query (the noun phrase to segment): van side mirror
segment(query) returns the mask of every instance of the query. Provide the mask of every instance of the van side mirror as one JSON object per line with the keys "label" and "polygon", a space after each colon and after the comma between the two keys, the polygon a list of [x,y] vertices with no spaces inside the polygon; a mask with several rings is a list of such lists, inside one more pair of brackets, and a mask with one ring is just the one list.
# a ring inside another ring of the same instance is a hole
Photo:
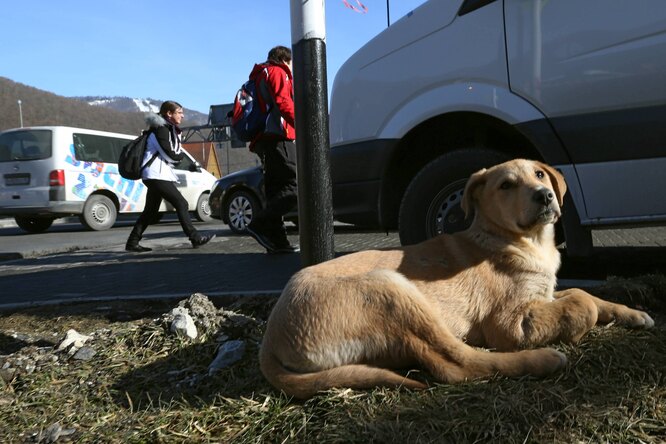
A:
{"label": "van side mirror", "polygon": [[201,165],[197,163],[192,163],[189,168],[189,171],[192,172],[200,172],[201,170]]}

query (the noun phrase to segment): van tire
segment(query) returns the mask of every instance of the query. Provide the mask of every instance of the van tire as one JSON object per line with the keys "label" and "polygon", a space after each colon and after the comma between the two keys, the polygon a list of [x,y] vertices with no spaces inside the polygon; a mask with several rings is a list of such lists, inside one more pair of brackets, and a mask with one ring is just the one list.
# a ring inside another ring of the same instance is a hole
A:
{"label": "van tire", "polygon": [[40,233],[46,231],[52,224],[54,219],[50,218],[27,217],[23,216],[16,216],[15,221],[18,227],[29,233]]}
{"label": "van tire", "polygon": [[469,148],[450,152],[442,155],[429,163],[419,171],[409,184],[401,202],[399,213],[399,237],[402,245],[409,245],[421,242],[443,232],[450,233],[466,229],[471,223],[472,218],[466,218],[460,204],[465,186],[469,177],[478,170],[507,161],[509,157],[501,152],[483,148]]}
{"label": "van tire", "polygon": [[105,196],[100,194],[95,194],[90,196],[84,205],[83,212],[80,216],[80,220],[83,225],[90,230],[99,231],[107,230],[113,226],[117,217],[117,210],[115,205],[112,200]]}
{"label": "van tire", "polygon": [[208,222],[212,220],[211,212],[211,208],[209,202],[209,193],[203,193],[199,196],[195,212],[195,215],[198,221],[203,222]]}

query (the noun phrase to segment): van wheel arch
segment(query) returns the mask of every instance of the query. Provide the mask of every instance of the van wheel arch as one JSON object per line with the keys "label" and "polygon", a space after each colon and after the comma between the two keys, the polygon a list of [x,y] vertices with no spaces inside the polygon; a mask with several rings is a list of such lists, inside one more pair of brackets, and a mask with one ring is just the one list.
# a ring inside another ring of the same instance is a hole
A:
{"label": "van wheel arch", "polygon": [[396,146],[391,156],[383,175],[379,201],[380,224],[384,229],[398,228],[399,209],[404,195],[412,179],[428,164],[443,154],[471,147],[485,148],[503,153],[510,157],[522,157],[540,160],[544,160],[532,143],[511,124],[488,115],[472,112],[458,112],[439,115],[421,123],[404,136]]}

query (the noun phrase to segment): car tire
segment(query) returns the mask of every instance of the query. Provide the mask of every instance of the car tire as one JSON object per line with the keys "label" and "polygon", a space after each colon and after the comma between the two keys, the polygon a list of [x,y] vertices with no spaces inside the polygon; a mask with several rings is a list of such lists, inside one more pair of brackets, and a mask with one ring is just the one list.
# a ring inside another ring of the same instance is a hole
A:
{"label": "car tire", "polygon": [[15,221],[18,227],[29,233],[40,233],[46,231],[52,224],[54,219],[50,218],[24,217],[26,216],[16,216]]}
{"label": "car tire", "polygon": [[466,217],[460,205],[465,185],[470,175],[481,169],[507,161],[509,157],[501,152],[480,148],[471,148],[447,153],[433,160],[420,170],[408,186],[401,203],[399,213],[399,235],[402,246],[421,242],[441,233],[451,233],[464,230],[471,225],[472,217]]}
{"label": "car tire", "polygon": [[199,197],[197,202],[197,206],[195,212],[195,216],[198,221],[203,222],[208,222],[212,220],[211,212],[211,208],[209,202],[209,193],[202,193]]}
{"label": "car tire", "polygon": [[112,200],[105,196],[100,194],[95,194],[90,196],[84,205],[83,212],[80,216],[80,220],[83,225],[90,230],[99,231],[107,230],[113,226],[117,217],[117,210]]}
{"label": "car tire", "polygon": [[230,230],[235,233],[245,233],[245,227],[251,222],[253,217],[260,208],[260,204],[258,198],[252,194],[246,191],[236,191],[227,199],[223,209],[225,213],[223,220],[227,221]]}

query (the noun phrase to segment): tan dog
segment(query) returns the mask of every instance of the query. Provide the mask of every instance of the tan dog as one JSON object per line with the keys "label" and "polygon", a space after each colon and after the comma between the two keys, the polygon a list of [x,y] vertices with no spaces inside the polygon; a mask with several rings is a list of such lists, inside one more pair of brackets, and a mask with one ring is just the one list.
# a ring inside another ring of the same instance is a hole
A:
{"label": "tan dog", "polygon": [[[450,383],[498,374],[516,377],[526,375],[544,376],[559,370],[566,364],[566,357],[558,351],[547,348],[518,351],[556,342],[576,342],[596,324],[614,321],[632,327],[651,327],[655,323],[646,313],[604,301],[578,289],[555,292],[556,273],[560,265],[560,256],[555,246],[553,225],[559,217],[566,186],[561,173],[539,162],[519,159],[476,172],[467,182],[462,207],[468,214],[474,208],[475,218],[469,230],[451,235],[441,235],[416,245],[392,250],[358,252],[301,270],[290,279],[269,318],[260,353],[260,366],[265,377],[276,387],[297,398],[307,398],[319,391],[335,387],[366,388],[377,386],[425,388],[425,384],[393,371],[418,366],[424,368],[437,380]],[[488,352],[471,346],[492,348],[500,352]]]}

